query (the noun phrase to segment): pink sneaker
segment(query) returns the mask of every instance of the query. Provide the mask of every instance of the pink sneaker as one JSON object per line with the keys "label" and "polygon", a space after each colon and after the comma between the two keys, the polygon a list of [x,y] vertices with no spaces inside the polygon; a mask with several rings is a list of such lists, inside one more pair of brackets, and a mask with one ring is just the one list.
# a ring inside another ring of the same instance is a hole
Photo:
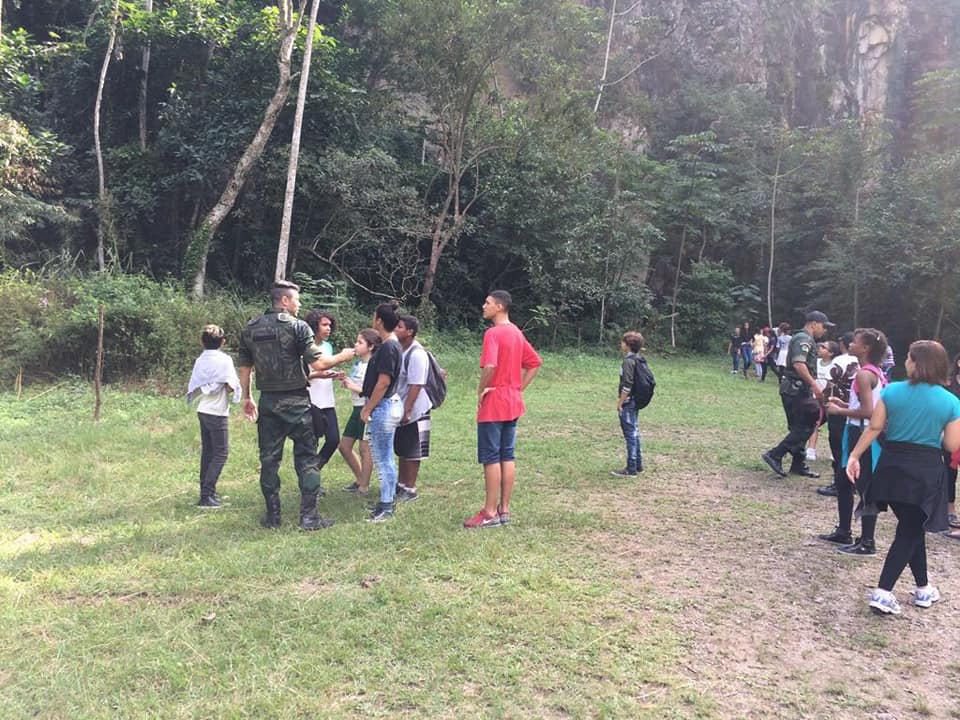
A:
{"label": "pink sneaker", "polygon": [[477,514],[465,520],[463,524],[464,528],[471,529],[497,527],[501,525],[501,520],[499,515],[488,516],[482,508]]}

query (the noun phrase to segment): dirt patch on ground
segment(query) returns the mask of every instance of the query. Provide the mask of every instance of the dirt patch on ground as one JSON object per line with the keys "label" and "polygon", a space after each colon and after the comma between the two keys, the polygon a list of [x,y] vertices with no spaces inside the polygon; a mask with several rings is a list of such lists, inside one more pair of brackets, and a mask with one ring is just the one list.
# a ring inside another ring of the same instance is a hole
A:
{"label": "dirt patch on ground", "polygon": [[940,587],[944,600],[926,611],[910,605],[913,580],[908,569],[895,588],[904,610],[900,617],[875,617],[866,606],[869,589],[875,586],[896,523],[891,514],[882,515],[878,529],[879,555],[865,559],[842,556],[815,535],[832,529],[836,515],[836,500],[815,495],[818,480],[773,480],[768,472],[690,472],[657,463],[631,487],[621,487],[587,497],[587,505],[615,522],[590,546],[616,549],[605,558],[639,602],[668,609],[689,648],[689,657],[675,670],[712,707],[715,718],[960,718],[960,543],[928,535],[928,552],[931,580]]}

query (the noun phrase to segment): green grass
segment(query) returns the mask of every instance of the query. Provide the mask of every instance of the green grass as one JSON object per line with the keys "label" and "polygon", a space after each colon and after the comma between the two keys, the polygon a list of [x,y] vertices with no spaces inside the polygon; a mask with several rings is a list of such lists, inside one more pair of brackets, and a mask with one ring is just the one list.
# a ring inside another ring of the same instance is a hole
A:
{"label": "green grass", "polygon": [[[421,470],[421,501],[401,508],[393,523],[365,524],[362,501],[338,490],[352,478],[337,458],[322,475],[329,492],[320,509],[338,522],[331,530],[305,534],[295,528],[296,485],[289,448],[282,468],[284,527],[278,532],[261,530],[255,428],[236,414],[231,420],[231,455],[218,490],[231,498],[230,508],[209,515],[195,510],[199,445],[195,414],[179,399],[109,390],[100,424],[91,423],[92,397],[86,385],[66,383],[41,395],[42,387],[0,401],[0,718],[544,717],[653,718],[728,717],[727,687],[703,681],[704,668],[689,665],[700,640],[693,599],[702,589],[694,558],[678,556],[669,543],[705,532],[751,543],[755,524],[789,522],[790,506],[771,496],[753,497],[736,486],[747,470],[758,476],[754,449],[771,443],[783,429],[775,389],[729,377],[721,361],[651,359],[659,383],[653,405],[640,416],[647,471],[640,480],[611,479],[607,471],[622,464],[623,445],[613,408],[618,360],[552,355],[529,392],[518,440],[518,484],[510,528],[465,532],[460,523],[482,503],[481,473],[475,461],[474,399],[476,356],[443,357],[450,371],[451,395],[434,417],[433,455]],[[749,622],[765,618],[763,603],[744,603],[736,587],[751,558],[732,557],[726,569],[715,569],[712,619],[744,607]],[[782,716],[806,716],[818,695],[802,671],[793,687],[777,696],[761,682],[746,686]],[[723,492],[722,512],[689,512],[692,497],[706,502]],[[883,635],[861,630],[856,648],[884,648]],[[852,683],[827,687],[823,695],[848,702]]]}

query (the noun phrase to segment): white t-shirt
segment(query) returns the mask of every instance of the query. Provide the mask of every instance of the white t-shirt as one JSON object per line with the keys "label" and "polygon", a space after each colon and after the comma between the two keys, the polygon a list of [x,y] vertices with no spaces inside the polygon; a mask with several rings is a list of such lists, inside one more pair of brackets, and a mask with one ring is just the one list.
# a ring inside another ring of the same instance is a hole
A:
{"label": "white t-shirt", "polygon": [[851,354],[845,353],[835,357],[831,364],[841,369],[841,371],[845,373],[850,364],[858,362],[857,358]]}
{"label": "white t-shirt", "polygon": [[[414,340],[410,347],[403,354],[396,392],[404,402],[409,392],[410,385],[426,385],[429,369],[429,359],[426,352],[418,341]],[[426,414],[432,407],[429,396],[422,387],[409,414],[412,422],[418,420]]]}
{"label": "white t-shirt", "polygon": [[831,378],[830,371],[834,361],[824,362],[821,358],[817,358],[817,372],[816,385],[823,391]]}
{"label": "white t-shirt", "polygon": [[[362,387],[368,365],[368,361],[360,359],[355,361],[348,376],[351,381]],[[359,392],[351,392],[352,405],[355,407],[362,407],[365,403],[365,398],[361,396]]]}
{"label": "white t-shirt", "polygon": [[197,412],[210,415],[219,416],[229,416],[229,411],[230,393],[226,383],[219,385],[219,389],[210,394],[206,393],[202,394],[197,406]]}
{"label": "white t-shirt", "polygon": [[[331,379],[314,378],[310,380],[308,388],[312,405],[322,409],[335,407],[336,403],[334,394],[333,383]],[[320,356],[333,356],[332,346],[327,340],[317,344],[320,349]]]}

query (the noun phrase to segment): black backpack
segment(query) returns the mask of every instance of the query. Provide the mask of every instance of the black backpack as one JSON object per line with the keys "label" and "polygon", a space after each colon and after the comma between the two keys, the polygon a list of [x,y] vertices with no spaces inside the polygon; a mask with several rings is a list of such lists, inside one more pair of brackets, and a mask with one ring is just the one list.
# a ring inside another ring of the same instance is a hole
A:
{"label": "black backpack", "polygon": [[631,397],[634,401],[637,409],[642,409],[647,407],[653,398],[656,384],[655,378],[646,361],[642,356],[637,356],[637,360],[635,365],[634,378],[631,389]]}
{"label": "black backpack", "polygon": [[[434,409],[439,408],[445,400],[447,394],[446,373],[439,364],[434,355],[427,349],[422,347],[428,358],[428,372],[426,382],[423,388],[429,398]],[[404,369],[407,373],[410,359],[409,352],[404,362]]]}

